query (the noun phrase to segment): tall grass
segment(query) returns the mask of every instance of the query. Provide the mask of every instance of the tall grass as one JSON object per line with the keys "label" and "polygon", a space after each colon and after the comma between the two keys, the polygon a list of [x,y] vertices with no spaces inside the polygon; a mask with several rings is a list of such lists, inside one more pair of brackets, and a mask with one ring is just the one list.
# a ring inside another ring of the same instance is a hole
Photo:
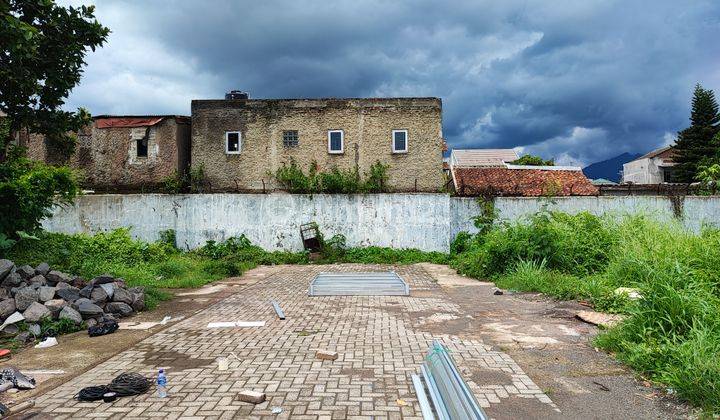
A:
{"label": "tall grass", "polygon": [[[542,292],[560,299],[585,299],[591,301],[597,309],[628,314],[627,320],[616,327],[601,333],[595,341],[598,346],[616,354],[619,359],[658,382],[665,384],[681,397],[713,413],[720,412],[720,230],[706,229],[696,234],[685,230],[678,221],[660,221],[644,215],[625,216],[619,219],[596,217],[586,213],[572,216],[560,213],[541,213],[524,223],[502,224],[481,237],[462,237],[463,243],[455,246],[465,251],[454,257],[452,264],[468,275],[493,279],[502,287],[517,290]],[[632,302],[624,295],[613,292],[618,287],[636,287],[643,298]]]}

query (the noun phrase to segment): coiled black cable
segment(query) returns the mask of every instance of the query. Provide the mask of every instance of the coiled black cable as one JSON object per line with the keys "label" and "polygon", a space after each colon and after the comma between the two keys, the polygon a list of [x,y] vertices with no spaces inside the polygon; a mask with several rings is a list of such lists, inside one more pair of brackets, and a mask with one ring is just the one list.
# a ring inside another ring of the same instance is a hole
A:
{"label": "coiled black cable", "polygon": [[107,386],[90,386],[82,389],[76,394],[74,398],[79,401],[97,401],[102,400],[104,395],[109,391]]}
{"label": "coiled black cable", "polygon": [[150,388],[152,380],[137,373],[122,373],[114,379],[106,386],[90,386],[82,389],[76,394],[74,398],[80,401],[97,401],[102,400],[105,394],[110,393],[114,393],[117,397],[137,395],[144,393]]}
{"label": "coiled black cable", "polygon": [[151,381],[147,378],[137,373],[123,373],[111,381],[111,382],[107,387],[110,392],[115,392],[119,396],[129,396],[141,394],[147,391],[151,385]]}

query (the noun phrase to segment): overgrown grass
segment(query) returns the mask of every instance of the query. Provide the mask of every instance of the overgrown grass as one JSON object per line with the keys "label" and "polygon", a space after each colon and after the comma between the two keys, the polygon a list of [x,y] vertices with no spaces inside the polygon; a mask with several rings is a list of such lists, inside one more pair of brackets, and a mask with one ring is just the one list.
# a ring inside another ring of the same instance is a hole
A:
{"label": "overgrown grass", "polygon": [[[36,240],[21,240],[1,257],[10,259],[19,264],[35,265],[46,261],[53,269],[90,279],[101,274],[110,274],[124,279],[129,286],[144,286],[146,290],[146,303],[149,308],[156,306],[159,301],[169,299],[172,295],[163,289],[198,287],[226,277],[237,276],[259,265],[294,264],[310,264],[309,254],[305,252],[266,251],[250,242],[245,236],[233,237],[222,243],[211,241],[196,251],[182,252],[175,248],[175,236],[173,231],[162,232],[160,242],[148,243],[131,238],[129,229],[119,229],[113,231],[91,235],[80,234],[72,235],[42,232]],[[325,241],[319,264],[341,262],[407,264],[424,261],[446,263],[448,255],[439,253],[428,253],[413,249],[399,250],[377,247],[346,249],[344,237],[337,236]]]}
{"label": "overgrown grass", "polygon": [[[493,279],[500,287],[516,290],[541,292],[562,299],[584,299],[590,301],[598,310],[628,314],[627,320],[616,327],[599,334],[596,345],[616,354],[618,358],[655,381],[666,385],[681,397],[711,413],[720,413],[720,262],[720,230],[705,229],[699,234],[686,231],[677,221],[661,221],[642,215],[627,216],[619,219],[596,217],[586,213],[573,216],[560,213],[540,213],[524,223],[500,224],[483,235],[462,235],[452,246],[461,253],[454,255],[452,264],[462,272],[470,276]],[[630,301],[626,295],[615,293],[617,287],[633,287],[639,289],[642,299]]]}
{"label": "overgrown grass", "polygon": [[223,277],[205,270],[205,261],[191,254],[181,253],[172,246],[164,242],[150,243],[131,239],[128,229],[120,229],[90,236],[83,234],[70,235],[44,232],[38,235],[39,240],[23,240],[10,249],[4,257],[12,260],[19,264],[28,264],[35,266],[41,262],[47,262],[54,269],[88,279],[107,273],[124,279],[129,286],[144,286],[146,290],[146,303],[149,308],[156,306],[159,301],[168,299],[171,295],[161,289],[167,288],[196,287]]}

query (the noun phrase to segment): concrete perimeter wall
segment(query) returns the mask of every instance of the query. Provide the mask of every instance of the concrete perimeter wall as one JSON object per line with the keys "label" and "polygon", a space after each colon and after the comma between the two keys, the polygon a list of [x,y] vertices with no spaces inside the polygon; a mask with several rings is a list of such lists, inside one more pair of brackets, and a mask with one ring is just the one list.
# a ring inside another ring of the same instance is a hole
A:
{"label": "concrete perimeter wall", "polygon": [[[133,236],[148,241],[157,240],[161,230],[175,229],[179,246],[190,248],[201,246],[208,240],[221,241],[244,233],[253,243],[269,250],[302,250],[299,232],[299,224],[316,221],[326,237],[339,233],[345,235],[349,246],[383,246],[447,252],[451,241],[459,231],[476,231],[471,218],[479,214],[479,207],[475,199],[450,197],[445,194],[292,195],[288,194],[197,194],[188,195],[133,194],[129,195],[88,195],[78,198],[72,206],[56,209],[53,217],[44,221],[43,226],[50,231],[70,233],[103,231],[123,227],[131,227]],[[505,197],[494,200],[501,220],[521,220],[545,208],[573,213],[588,211],[594,214],[622,214],[642,212],[652,214],[663,220],[670,220],[678,209],[688,229],[697,230],[704,224],[720,225],[720,197],[688,197],[674,203],[667,197],[643,196],[603,196],[599,197],[560,197],[551,199]]]}

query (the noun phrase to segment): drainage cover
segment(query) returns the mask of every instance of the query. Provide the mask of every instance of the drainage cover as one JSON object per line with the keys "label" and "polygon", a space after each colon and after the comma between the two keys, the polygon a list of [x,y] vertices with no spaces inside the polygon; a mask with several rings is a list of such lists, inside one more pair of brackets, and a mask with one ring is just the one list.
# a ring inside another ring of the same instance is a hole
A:
{"label": "drainage cover", "polygon": [[309,296],[350,296],[354,295],[375,296],[405,296],[409,295],[409,288],[403,279],[393,272],[354,272],[350,273],[319,273],[313,280],[310,285]]}

